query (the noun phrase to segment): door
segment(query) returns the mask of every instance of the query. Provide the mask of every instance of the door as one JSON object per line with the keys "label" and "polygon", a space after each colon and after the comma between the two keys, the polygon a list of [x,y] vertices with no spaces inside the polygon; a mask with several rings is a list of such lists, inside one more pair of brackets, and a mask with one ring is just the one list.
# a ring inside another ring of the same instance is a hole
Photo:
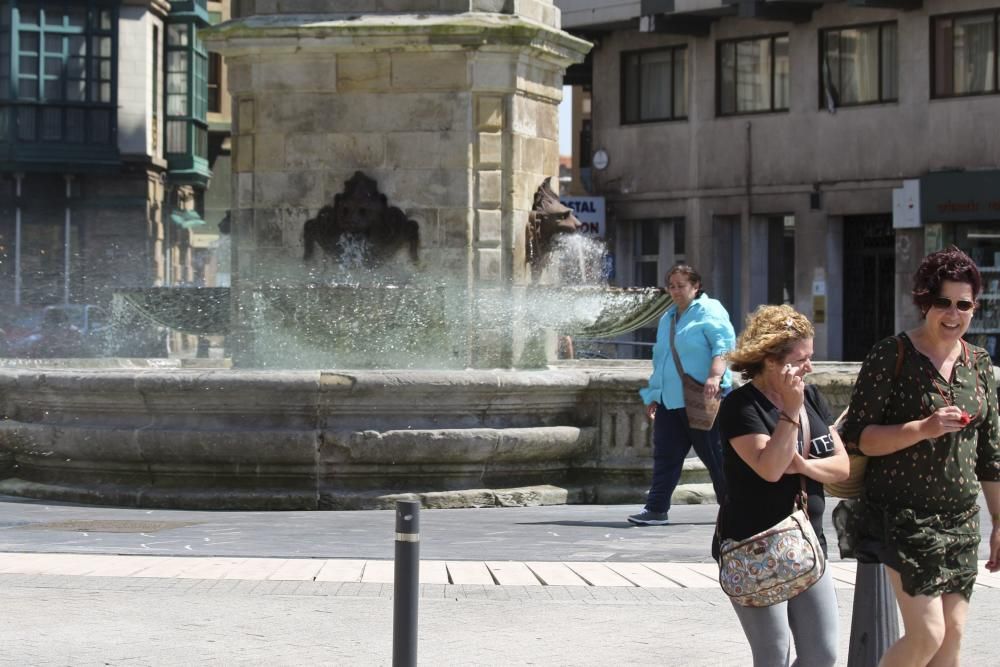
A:
{"label": "door", "polygon": [[850,216],[844,217],[844,260],[843,303],[844,309],[843,360],[854,361],[863,360],[874,343],[894,333],[895,245],[891,214],[884,215]]}

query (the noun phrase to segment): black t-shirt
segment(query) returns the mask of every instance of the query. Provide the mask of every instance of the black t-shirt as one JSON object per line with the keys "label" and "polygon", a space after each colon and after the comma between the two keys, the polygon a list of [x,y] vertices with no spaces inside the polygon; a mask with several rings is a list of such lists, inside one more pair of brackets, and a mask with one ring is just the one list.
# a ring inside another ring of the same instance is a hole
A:
{"label": "black t-shirt", "polygon": [[[793,510],[796,496],[801,490],[800,476],[796,474],[784,475],[776,482],[768,482],[757,474],[737,453],[730,443],[730,439],[749,434],[771,435],[776,427],[780,413],[767,397],[751,383],[747,383],[732,392],[723,400],[718,417],[723,446],[723,460],[727,491],[727,498],[721,510],[719,533],[721,538],[744,539],[765,530],[788,516]],[[804,402],[809,421],[811,442],[809,458],[824,458],[834,455],[834,447],[828,426],[832,421],[828,404],[814,385],[807,385]],[[825,499],[822,483],[806,477],[809,515],[825,554],[827,549],[822,527]],[[802,435],[800,429],[798,447],[802,451]]]}

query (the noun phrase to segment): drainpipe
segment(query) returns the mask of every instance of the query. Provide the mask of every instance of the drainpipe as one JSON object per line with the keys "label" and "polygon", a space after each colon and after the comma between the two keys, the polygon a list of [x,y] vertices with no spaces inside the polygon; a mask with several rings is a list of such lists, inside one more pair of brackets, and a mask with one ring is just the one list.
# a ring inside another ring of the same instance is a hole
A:
{"label": "drainpipe", "polygon": [[748,216],[752,214],[752,207],[751,203],[753,175],[753,155],[752,132],[752,123],[748,121],[745,126],[746,136],[745,188],[745,196]]}
{"label": "drainpipe", "polygon": [[17,172],[14,176],[15,180],[15,285],[14,302],[16,306],[21,306],[21,301],[22,284],[21,265],[22,227],[22,221],[21,198],[23,174]]}
{"label": "drainpipe", "polygon": [[64,225],[64,303],[70,304],[71,262],[71,210],[70,206],[72,175],[67,173],[64,177],[65,181],[65,193],[66,199]]}

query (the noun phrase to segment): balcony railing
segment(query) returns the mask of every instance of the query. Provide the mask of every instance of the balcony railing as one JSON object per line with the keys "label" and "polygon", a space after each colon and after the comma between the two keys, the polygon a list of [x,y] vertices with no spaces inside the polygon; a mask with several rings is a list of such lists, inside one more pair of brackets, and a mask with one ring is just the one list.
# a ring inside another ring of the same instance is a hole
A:
{"label": "balcony railing", "polygon": [[44,104],[25,102],[0,102],[0,146],[3,152],[2,159],[9,163],[47,163],[98,164],[118,161],[116,116],[114,108],[109,105],[86,104]]}

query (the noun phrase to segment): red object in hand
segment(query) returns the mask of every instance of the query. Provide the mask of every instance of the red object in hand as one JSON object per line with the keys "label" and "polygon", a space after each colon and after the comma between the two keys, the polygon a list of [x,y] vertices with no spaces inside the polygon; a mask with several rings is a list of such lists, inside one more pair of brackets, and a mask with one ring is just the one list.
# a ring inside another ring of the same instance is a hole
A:
{"label": "red object in hand", "polygon": [[971,421],[971,415],[963,410],[960,417],[960,420],[963,425],[968,425]]}

